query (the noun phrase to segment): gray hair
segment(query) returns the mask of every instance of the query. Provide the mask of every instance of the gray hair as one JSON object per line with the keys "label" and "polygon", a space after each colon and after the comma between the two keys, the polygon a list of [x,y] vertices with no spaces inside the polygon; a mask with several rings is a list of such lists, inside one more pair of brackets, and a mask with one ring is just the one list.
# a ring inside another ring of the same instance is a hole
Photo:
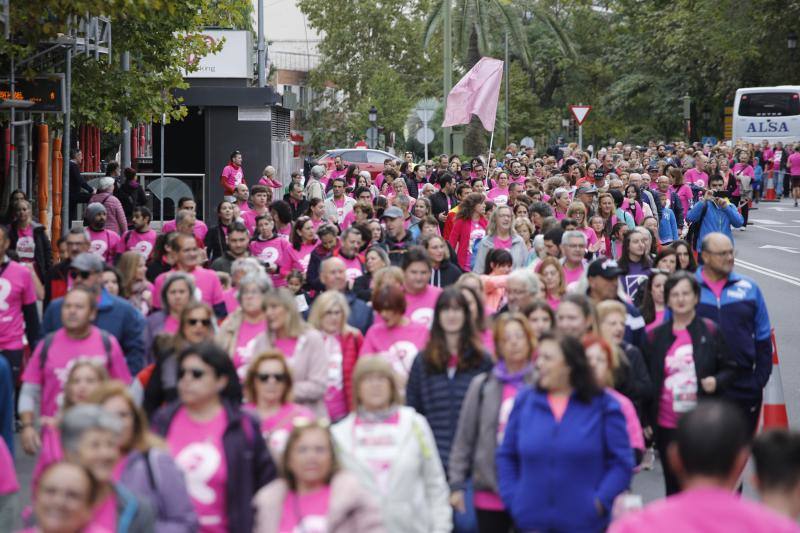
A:
{"label": "gray hair", "polygon": [[360,171],[359,174],[359,176],[363,177],[369,180],[370,184],[372,182],[371,175],[369,171]]}
{"label": "gray hair", "polygon": [[407,207],[410,205],[410,197],[404,194],[399,194],[394,198],[394,203],[397,204]]}
{"label": "gray hair", "polygon": [[587,243],[587,239],[585,234],[581,231],[577,230],[571,230],[563,233],[562,238],[562,245],[566,244],[566,240],[573,238],[580,238],[585,248]]}
{"label": "gray hair", "polygon": [[276,170],[273,166],[269,165],[264,168],[262,175],[270,177],[275,175],[276,171]]}
{"label": "gray hair", "polygon": [[315,165],[311,170],[310,172],[312,177],[319,180],[319,179],[325,175],[325,167],[321,165]]}
{"label": "gray hair", "polygon": [[171,310],[168,303],[167,294],[172,284],[178,281],[184,281],[187,285],[190,294],[190,298],[193,299],[196,291],[194,279],[191,275],[183,272],[174,272],[168,274],[164,283],[161,289],[161,300],[163,309],[168,315]]}
{"label": "gray hair", "polygon": [[189,217],[196,217],[195,213],[187,209],[183,209],[178,211],[175,218],[176,226],[179,226],[186,221]]}
{"label": "gray hair", "polygon": [[[245,287],[254,286],[261,292],[262,296],[272,289],[274,288],[271,280],[267,275],[262,272],[248,272],[238,283],[237,300],[241,305],[242,299],[242,294]],[[264,305],[262,300],[262,302],[262,308]]]}
{"label": "gray hair", "polygon": [[525,268],[512,271],[508,276],[507,282],[518,281],[526,284],[528,288],[529,293],[533,294],[537,294],[540,289],[539,279],[536,273],[531,269]]}
{"label": "gray hair", "polygon": [[114,177],[108,176],[100,178],[98,186],[98,191],[113,191],[114,187],[116,181]]}
{"label": "gray hair", "polygon": [[67,410],[62,419],[59,429],[62,448],[67,453],[77,453],[82,439],[85,433],[91,430],[97,430],[110,432],[117,436],[121,433],[122,425],[117,416],[105,410],[98,405],[86,404],[76,406]]}
{"label": "gray hair", "polygon": [[256,274],[264,272],[262,265],[255,257],[246,257],[234,260],[231,266],[231,277],[235,278],[237,274],[242,273],[246,275],[252,274]]}

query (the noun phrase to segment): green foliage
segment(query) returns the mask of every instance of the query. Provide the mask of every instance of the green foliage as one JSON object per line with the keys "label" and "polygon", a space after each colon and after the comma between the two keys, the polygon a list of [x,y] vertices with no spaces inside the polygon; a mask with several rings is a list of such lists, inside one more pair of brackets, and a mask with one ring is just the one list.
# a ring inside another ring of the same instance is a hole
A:
{"label": "green foliage", "polygon": [[[110,16],[112,28],[112,56],[98,61],[91,56],[76,54],[73,61],[73,122],[94,124],[110,131],[118,131],[120,117],[127,116],[133,123],[159,120],[163,112],[171,119],[180,119],[187,112],[172,95],[172,89],[186,87],[183,77],[184,69],[192,69],[196,64],[189,64],[187,57],[200,57],[218,50],[221,45],[211,46],[197,33],[206,27],[249,28],[252,6],[250,0],[59,0],[27,0],[11,3],[13,43],[0,42],[0,60],[7,62],[10,54],[18,58],[27,57],[57,37],[68,32],[68,22],[87,13]],[[121,53],[126,50],[131,53],[130,72],[121,72]],[[30,69],[22,74],[32,76],[37,73]]]}

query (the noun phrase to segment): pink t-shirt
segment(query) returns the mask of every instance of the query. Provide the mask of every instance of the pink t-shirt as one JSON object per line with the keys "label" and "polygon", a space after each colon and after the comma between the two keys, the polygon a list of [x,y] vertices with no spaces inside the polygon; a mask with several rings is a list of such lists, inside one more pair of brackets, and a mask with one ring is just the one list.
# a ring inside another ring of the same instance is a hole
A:
{"label": "pink t-shirt", "polygon": [[105,229],[98,232],[88,228],[86,230],[90,237],[90,245],[89,252],[101,257],[109,265],[113,264],[114,259],[120,238],[118,234],[112,231]]}
{"label": "pink t-shirt", "polygon": [[179,328],[179,320],[168,314],[164,322],[164,326],[162,331],[166,333],[171,333],[173,334],[177,332]]}
{"label": "pink t-shirt", "polygon": [[154,248],[157,235],[155,231],[151,229],[143,233],[133,230],[127,231],[119,242],[116,250],[119,255],[128,251],[134,251],[143,257],[148,261]]}
{"label": "pink t-shirt", "polygon": [[321,489],[305,494],[299,495],[293,491],[288,492],[283,503],[278,533],[326,533],[328,529],[328,513],[330,497],[330,486],[325,486]]}
{"label": "pink t-shirt", "polygon": [[318,244],[316,240],[315,242],[308,244],[301,244],[300,250],[292,249],[294,255],[294,259],[301,268],[303,272],[307,271],[310,260],[310,254]]}
{"label": "pink t-shirt", "polygon": [[378,355],[385,358],[393,367],[395,371],[407,378],[412,364],[419,351],[426,345],[429,335],[428,327],[411,321],[405,326],[400,325],[393,328],[388,328],[384,321],[375,323],[367,330],[359,356],[370,355]]}
{"label": "pink t-shirt", "polygon": [[428,285],[420,294],[412,294],[406,291],[406,309],[405,316],[413,322],[423,325],[428,328],[432,326],[435,305],[438,298],[442,291],[441,288]]}
{"label": "pink t-shirt", "polygon": [[369,466],[377,486],[384,496],[388,495],[391,469],[395,461],[403,435],[400,433],[399,414],[395,413],[385,420],[377,422],[366,421],[359,417],[355,418],[353,429],[353,448],[356,455]]}
{"label": "pink t-shirt", "polygon": [[467,265],[471,264],[471,259],[476,242],[486,236],[486,229],[487,223],[485,219],[481,218],[481,219],[472,221],[471,224],[467,254],[469,261]]}
{"label": "pink t-shirt", "polygon": [[236,342],[236,347],[233,358],[234,365],[241,380],[243,381],[246,375],[248,367],[253,356],[253,349],[258,335],[264,332],[265,328],[265,322],[260,322],[252,323],[243,318],[238,334]]}
{"label": "pink t-shirt", "polygon": [[664,362],[664,381],[661,387],[658,416],[657,421],[660,426],[667,428],[675,428],[680,415],[694,408],[697,401],[698,384],[693,354],[693,347],[690,335],[686,329],[672,331],[676,338],[667,353]]}
{"label": "pink t-shirt", "polygon": [[35,254],[35,242],[33,238],[33,227],[29,224],[28,227],[23,229],[19,228],[17,231],[18,235],[16,250],[19,260],[23,262],[33,262]]}
{"label": "pink t-shirt", "polygon": [[504,239],[497,236],[495,236],[493,242],[494,248],[497,249],[510,250],[511,248],[513,239],[510,237]]}
{"label": "pink t-shirt", "polygon": [[115,531],[117,528],[117,513],[116,509],[117,503],[115,495],[111,493],[100,503],[95,506],[94,512],[91,521],[92,523],[109,531]]}
{"label": "pink t-shirt", "polygon": [[0,496],[16,493],[20,489],[16,475],[14,461],[4,439],[0,438],[0,472],[4,472],[0,479]]}
{"label": "pink t-shirt", "polygon": [[[510,414],[514,404],[515,397],[519,389],[511,384],[504,384],[502,391],[502,397],[498,415],[497,436],[498,446],[502,443],[503,438]],[[490,491],[476,491],[474,495],[474,504],[476,508],[491,511],[501,511],[505,509],[501,499],[498,494]]]}
{"label": "pink t-shirt", "polygon": [[[186,272],[191,275],[195,283],[195,298],[200,301],[204,302],[213,307],[213,306],[224,302],[224,298],[222,286],[216,272],[197,266],[190,272]],[[160,299],[161,289],[168,276],[178,270],[175,269],[161,274],[155,279],[153,294],[153,309],[159,309],[162,307]]]}
{"label": "pink t-shirt", "polygon": [[629,513],[610,525],[609,533],[639,533],[643,531],[650,533],[726,533],[737,532],[760,533],[799,533],[800,529],[796,523],[761,504],[751,501],[731,491],[720,488],[705,487],[685,490],[677,494],[653,502],[640,511]]}
{"label": "pink t-shirt", "polygon": [[[306,407],[301,405],[289,402],[283,405],[274,415],[261,419],[260,429],[265,440],[273,457],[278,458],[282,457],[290,433],[293,428],[295,419],[304,418],[310,420],[315,420],[314,413]],[[247,404],[245,407],[257,414],[256,407],[254,404]]]}
{"label": "pink t-shirt", "polygon": [[[684,175],[684,179],[685,183],[690,184],[694,184],[701,180],[703,186],[708,186],[709,182],[709,178],[707,173],[700,171],[695,168],[693,168],[686,171]],[[698,186],[702,186],[699,183]]]}
{"label": "pink t-shirt", "polygon": [[[204,222],[200,220],[196,220],[193,229],[193,234],[202,244],[208,232],[208,228]],[[162,227],[161,233],[164,234],[176,231],[176,220],[172,220],[164,223]]]}
{"label": "pink t-shirt", "polygon": [[266,208],[264,208],[264,212],[260,213],[253,209],[247,211],[242,213],[242,218],[245,226],[250,234],[251,235],[256,235],[256,228],[257,224],[256,219],[262,216],[269,216],[269,210]]}
{"label": "pink t-shirt", "polygon": [[338,253],[337,257],[343,261],[345,265],[345,276],[348,282],[352,282],[363,274],[362,262],[357,255],[351,258],[348,258]]}
{"label": "pink t-shirt", "polygon": [[343,231],[350,227],[355,221],[355,212],[352,210],[346,214],[341,222],[341,228]]}
{"label": "pink t-shirt", "polygon": [[40,368],[40,355],[45,342],[40,342],[35,351],[23,374],[22,382],[41,385],[41,402],[40,415],[45,416],[55,416],[62,402],[63,388],[71,368],[76,362],[89,360],[105,367],[111,378],[120,380],[127,384],[131,382],[131,377],[121,349],[115,337],[108,335],[111,346],[110,358],[107,358],[100,331],[97,327],[92,326],[88,337],[78,340],[68,337],[63,328],[56,331],[48,349],[47,358],[43,369]]}
{"label": "pink t-shirt", "polygon": [[492,201],[498,206],[507,205],[508,201],[509,190],[508,187],[502,188],[499,186],[490,190],[487,195],[487,199]]}
{"label": "pink t-shirt", "polygon": [[322,333],[328,357],[328,368],[327,387],[324,398],[330,420],[336,421],[344,417],[348,412],[348,408],[346,398],[344,391],[343,372],[343,355],[340,342],[338,338]]}
{"label": "pink t-shirt", "polygon": [[620,405],[621,410],[626,422],[626,428],[629,438],[632,449],[645,450],[645,445],[643,431],[635,407],[629,398],[610,387],[605,389],[613,398],[617,400]]}
{"label": "pink t-shirt", "polygon": [[26,267],[16,262],[8,260],[0,266],[0,350],[19,350],[23,348],[24,322],[22,310],[24,306],[36,303],[36,297],[32,275]]}
{"label": "pink t-shirt", "polygon": [[651,331],[663,323],[665,313],[665,309],[660,310],[655,310],[655,316],[654,321],[649,324],[647,324],[645,328],[647,332]]}
{"label": "pink t-shirt", "polygon": [[244,181],[243,171],[241,166],[231,164],[225,166],[222,172],[222,176],[223,176],[226,184],[230,190],[234,189],[240,184]]}
{"label": "pink t-shirt", "polygon": [[193,420],[184,408],[180,408],[174,417],[167,434],[167,444],[178,466],[184,472],[186,487],[198,517],[201,531],[205,533],[227,533],[228,529],[226,491],[227,465],[223,442],[223,437],[227,423],[226,411],[220,407],[219,413],[212,419],[204,422]]}
{"label": "pink t-shirt", "polygon": [[225,303],[227,313],[231,314],[235,311],[240,307],[237,297],[237,288],[232,287],[223,291],[223,299]]}
{"label": "pink t-shirt", "polygon": [[578,267],[574,269],[571,269],[565,264],[562,265],[565,277],[565,282],[567,286],[580,280],[585,270],[583,263]]}
{"label": "pink t-shirt", "polygon": [[591,247],[597,243],[597,235],[594,230],[590,227],[586,226],[578,229],[586,236],[587,244],[587,248]]}
{"label": "pink t-shirt", "polygon": [[564,395],[558,395],[548,394],[547,399],[553,415],[556,421],[560,423],[567,409],[569,402],[569,397]]}
{"label": "pink t-shirt", "polygon": [[789,168],[789,172],[791,176],[800,176],[800,152],[795,152],[788,156],[787,163],[787,167]]}
{"label": "pink t-shirt", "polygon": [[290,243],[284,239],[279,237],[275,237],[268,240],[253,240],[250,244],[250,253],[262,263],[272,266],[278,266],[279,269],[277,273],[271,274],[272,283],[276,288],[286,286],[286,276],[294,268],[301,269],[301,265],[297,260]]}
{"label": "pink t-shirt", "polygon": [[703,280],[709,287],[712,292],[718,300],[721,298],[727,280],[723,278],[717,281],[713,281],[708,278],[704,269],[701,274]]}
{"label": "pink t-shirt", "polygon": [[289,359],[293,358],[298,341],[298,337],[283,337],[275,339],[274,344],[275,348],[282,352],[285,358]]}

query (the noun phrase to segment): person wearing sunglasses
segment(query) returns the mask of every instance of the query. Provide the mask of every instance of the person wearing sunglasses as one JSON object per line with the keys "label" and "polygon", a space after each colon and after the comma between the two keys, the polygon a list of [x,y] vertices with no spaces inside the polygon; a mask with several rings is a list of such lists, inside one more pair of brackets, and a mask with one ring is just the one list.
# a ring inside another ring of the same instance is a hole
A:
{"label": "person wearing sunglasses", "polygon": [[39,433],[33,425],[35,410],[42,417],[56,417],[70,368],[79,361],[88,360],[105,367],[109,376],[130,384],[131,377],[120,346],[115,338],[92,324],[97,312],[96,295],[86,288],[76,287],[68,293],[61,308],[63,326],[39,343],[24,371],[19,402],[19,413],[22,424],[21,440],[24,450],[31,455],[39,451],[42,443]]}
{"label": "person wearing sunglasses", "polygon": [[372,496],[353,474],[339,468],[330,431],[325,423],[313,422],[307,419],[297,419],[288,440],[281,464],[282,476],[269,484],[257,493],[253,502],[256,514],[254,533],[269,533],[324,531],[330,533],[385,533],[380,514]]}
{"label": "person wearing sunglasses", "polygon": [[265,303],[264,298],[267,293],[272,287],[271,280],[262,272],[257,274],[248,274],[239,282],[237,302],[241,306],[227,317],[221,326],[215,341],[230,354],[241,380],[244,379],[249,362],[254,354],[252,348],[256,337],[266,329]]}
{"label": "person wearing sunglasses", "polygon": [[258,420],[240,408],[241,386],[231,359],[226,352],[211,342],[205,342],[188,346],[178,355],[177,370],[179,399],[162,408],[152,419],[154,431],[164,437],[171,453],[185,476],[189,493],[199,520],[201,532],[248,532],[253,530],[253,514],[252,499],[257,491],[276,477],[276,470],[261,433]]}
{"label": "person wearing sunglasses", "polygon": [[249,364],[243,386],[246,401],[245,408],[257,415],[261,421],[261,432],[276,463],[283,455],[288,437],[295,420],[302,418],[314,420],[314,413],[306,407],[292,401],[292,376],[288,363],[282,353],[276,350],[270,350],[260,354]]}
{"label": "person wearing sunglasses", "polygon": [[177,397],[177,356],[188,346],[213,340],[215,323],[213,311],[206,303],[190,301],[184,308],[180,316],[180,322],[178,330],[175,334],[164,333],[156,337],[153,346],[154,364],[147,367],[138,377],[137,381],[141,383],[144,390],[142,406],[150,416],[160,407],[166,403],[174,401]]}

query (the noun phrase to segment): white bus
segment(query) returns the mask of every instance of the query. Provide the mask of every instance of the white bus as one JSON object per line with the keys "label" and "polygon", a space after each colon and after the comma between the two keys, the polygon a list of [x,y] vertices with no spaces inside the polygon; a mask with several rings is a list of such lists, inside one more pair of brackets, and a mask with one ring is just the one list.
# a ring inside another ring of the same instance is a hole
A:
{"label": "white bus", "polygon": [[765,87],[743,88],[737,89],[733,109],[733,142],[740,140],[753,143],[759,143],[763,140],[768,140],[771,146],[777,142],[792,143],[800,141],[800,86],[778,86],[774,87]]}

